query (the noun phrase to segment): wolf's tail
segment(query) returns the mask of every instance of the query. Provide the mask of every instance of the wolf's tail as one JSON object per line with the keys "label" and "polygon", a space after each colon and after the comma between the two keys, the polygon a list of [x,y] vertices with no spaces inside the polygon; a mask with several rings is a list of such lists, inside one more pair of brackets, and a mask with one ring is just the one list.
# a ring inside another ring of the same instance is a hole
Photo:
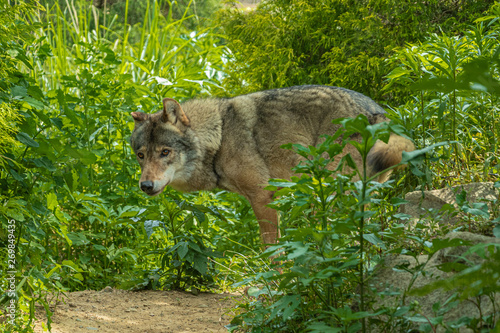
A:
{"label": "wolf's tail", "polygon": [[[412,141],[398,135],[392,134],[391,135],[387,144],[381,141],[377,141],[370,151],[367,157],[367,162],[369,175],[374,175],[384,170],[401,162],[402,158],[402,151],[410,152],[416,149]],[[393,170],[387,172],[382,174],[378,177],[378,182],[385,182],[389,177]],[[403,169],[407,165],[403,165],[395,169]]]}

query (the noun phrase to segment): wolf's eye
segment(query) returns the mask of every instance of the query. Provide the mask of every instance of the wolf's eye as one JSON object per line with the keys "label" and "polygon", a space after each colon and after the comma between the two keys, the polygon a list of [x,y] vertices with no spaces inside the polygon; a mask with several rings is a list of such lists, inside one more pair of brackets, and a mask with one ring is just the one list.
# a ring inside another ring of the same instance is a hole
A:
{"label": "wolf's eye", "polygon": [[144,158],[144,154],[140,152],[136,155],[141,159],[143,159]]}
{"label": "wolf's eye", "polygon": [[161,155],[164,156],[168,156],[170,154],[170,150],[166,149],[164,149],[163,151],[162,149]]}

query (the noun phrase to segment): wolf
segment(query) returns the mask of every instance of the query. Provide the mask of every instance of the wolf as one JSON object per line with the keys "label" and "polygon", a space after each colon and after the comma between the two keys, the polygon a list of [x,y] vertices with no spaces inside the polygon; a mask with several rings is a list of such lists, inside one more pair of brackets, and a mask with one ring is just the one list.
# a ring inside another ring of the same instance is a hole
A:
{"label": "wolf", "polygon": [[[285,144],[294,143],[306,146],[316,146],[325,134],[333,135],[341,126],[331,123],[333,119],[365,115],[371,124],[387,121],[384,109],[367,96],[351,90],[330,86],[306,85],[262,91],[230,98],[193,99],[181,104],[170,98],[163,99],[163,108],[156,113],[132,112],[134,127],[130,142],[142,170],[139,182],[139,188],[149,196],[157,196],[168,185],[177,190],[184,192],[219,188],[241,194],[250,202],[259,223],[262,243],[274,245],[279,237],[278,218],[277,212],[267,206],[272,201],[273,193],[264,189],[270,178],[289,179],[293,174],[292,169],[302,158],[294,152],[280,147]],[[379,140],[368,154],[367,173],[373,175],[401,162],[403,152],[416,149],[409,139],[392,134],[387,144]],[[347,145],[341,155],[350,154],[360,170],[362,170],[361,157],[353,146]],[[379,177],[380,182],[386,181],[387,173]]]}

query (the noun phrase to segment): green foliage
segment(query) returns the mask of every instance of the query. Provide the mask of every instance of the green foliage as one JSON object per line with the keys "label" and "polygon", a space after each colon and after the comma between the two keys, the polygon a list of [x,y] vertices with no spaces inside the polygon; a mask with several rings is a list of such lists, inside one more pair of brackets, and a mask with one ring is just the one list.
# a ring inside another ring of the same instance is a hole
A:
{"label": "green foliage", "polygon": [[[217,93],[222,62],[221,58],[222,48],[217,45],[217,39],[208,27],[198,31],[187,31],[181,23],[192,20],[187,13],[187,8],[180,20],[175,20],[170,16],[162,16],[161,4],[156,1],[148,2],[144,22],[133,27],[126,25],[120,30],[112,28],[124,18],[116,15],[110,20],[104,21],[105,15],[91,10],[89,5],[84,1],[80,1],[68,8],[60,8],[57,4],[48,8],[47,13],[40,13],[37,19],[47,24],[47,28],[44,32],[52,49],[58,52],[46,61],[44,69],[54,75],[50,77],[45,77],[44,84],[53,87],[64,77],[75,73],[75,67],[97,66],[103,61],[113,64],[115,71],[108,74],[123,74],[129,80],[140,85],[145,96],[154,96],[158,99],[167,96],[182,99],[192,97],[199,93]],[[143,110],[150,110],[154,108],[146,97],[141,100]],[[97,22],[108,22],[109,27],[98,26],[93,29]],[[172,89],[176,89],[175,96]],[[97,59],[92,57],[98,54]]]}
{"label": "green foliage", "polygon": [[427,33],[441,31],[453,33],[460,31],[474,19],[480,16],[495,1],[468,1],[460,2],[435,0],[427,1],[366,0],[362,1],[342,0],[325,0],[319,1],[289,0],[269,1],[263,0],[255,11],[245,12],[229,8],[220,15],[219,21],[224,29],[228,45],[236,60],[230,63],[226,85],[236,92],[243,92],[305,84],[327,84],[356,90],[378,100],[383,97],[392,100],[403,97],[392,92],[382,96],[383,78],[389,69],[385,60],[393,51],[409,42],[415,42],[424,38]]}
{"label": "green foliage", "polygon": [[[20,117],[16,112],[15,105],[4,103],[6,97],[4,92],[14,88],[16,83],[19,79],[19,74],[16,68],[25,65],[30,66],[26,54],[21,45],[31,43],[34,39],[30,32],[32,28],[25,22],[16,20],[17,15],[26,11],[31,12],[35,9],[24,4],[17,6],[10,6],[5,0],[0,3],[0,21],[3,22],[0,28],[0,154],[4,153],[15,145],[15,135],[17,131],[15,126]],[[4,167],[5,160],[8,159],[6,156],[0,155],[0,166]]]}
{"label": "green foliage", "polygon": [[[179,0],[175,1],[165,0],[154,1],[148,0],[136,0],[132,1],[122,0],[87,0],[94,5],[92,12],[94,19],[97,14],[100,18],[99,22],[107,29],[111,29],[117,32],[124,29],[123,22],[117,22],[113,25],[108,25],[110,20],[115,20],[116,17],[123,17],[127,14],[127,24],[131,26],[141,25],[144,22],[154,17],[149,11],[149,6],[158,6],[161,14],[173,20],[180,20],[183,25],[189,30],[196,30],[202,27],[208,27],[210,22],[210,18],[221,6],[220,0],[206,0],[202,1],[188,0]],[[73,10],[72,5],[65,0],[41,0],[40,3],[45,7],[49,8],[56,6],[62,9],[62,11]],[[95,29],[95,22],[92,22],[92,29]],[[182,20],[183,17],[188,17],[188,20]]]}
{"label": "green foliage", "polygon": [[[391,216],[384,209],[384,202],[378,198],[377,191],[393,188],[393,181],[382,184],[373,181],[357,170],[347,177],[336,173],[344,167],[340,164],[336,171],[328,170],[327,165],[337,158],[345,144],[353,144],[365,160],[369,150],[377,139],[387,140],[390,132],[401,130],[396,126],[385,124],[370,125],[364,117],[335,121],[342,124],[343,132],[327,138],[316,147],[288,146],[306,159],[294,169],[298,175],[290,180],[271,180],[269,189],[276,192],[277,198],[271,206],[282,212],[283,235],[279,244],[268,249],[263,256],[279,256],[274,259],[283,261],[271,271],[260,272],[245,279],[241,284],[255,286],[248,290],[249,301],[240,306],[245,311],[236,316],[229,327],[231,331],[276,332],[363,332],[375,329],[385,332],[398,332],[418,327],[420,332],[435,331],[438,327],[450,330],[455,327],[465,327],[476,330],[482,327],[493,327],[498,319],[498,312],[479,318],[462,317],[459,322],[445,322],[443,315],[468,299],[475,299],[481,312],[480,297],[485,296],[494,302],[493,295],[499,291],[498,278],[498,244],[479,244],[472,247],[462,256],[440,268],[444,271],[460,271],[448,279],[440,279],[420,289],[413,286],[418,277],[426,274],[428,263],[442,249],[471,245],[460,239],[442,239],[435,233],[428,233],[428,225],[418,223],[414,230],[401,223],[402,214]],[[405,291],[372,290],[370,277],[376,264],[381,263],[387,255],[402,253],[412,256],[417,263],[412,267],[406,264],[397,265],[394,269],[410,273],[410,283]],[[441,288],[457,292],[443,304],[434,304],[434,317],[424,317],[417,303],[408,301],[409,296],[424,295]],[[420,166],[424,155],[443,144],[436,144],[405,155],[402,162]],[[459,204],[462,210],[474,215],[489,215],[488,209],[481,205],[471,208],[462,200]],[[481,264],[464,265],[471,252],[486,260]],[[349,139],[352,133],[361,133],[362,142],[358,143]],[[383,302],[384,297],[399,295],[393,302]],[[335,138],[342,134],[345,139],[342,144],[337,144]],[[394,197],[390,204],[398,205],[404,202]],[[347,157],[341,163],[355,167]],[[418,261],[422,254],[427,254],[426,261]],[[358,182],[352,179],[353,175],[359,176]]]}
{"label": "green foliage", "polygon": [[[15,239],[14,268],[6,266],[10,252],[1,250],[2,276],[9,270],[15,270],[16,288],[15,304],[18,316],[13,327],[10,322],[3,322],[2,331],[30,331],[36,303],[46,309],[49,329],[51,314],[48,295],[55,297],[61,292],[88,288],[100,289],[108,285],[136,285],[139,280],[159,272],[167,277],[161,283],[170,287],[187,288],[203,280],[208,289],[215,270],[207,271],[215,264],[207,261],[207,256],[214,257],[207,227],[201,229],[184,227],[164,237],[149,239],[143,225],[143,217],[166,208],[166,202],[147,200],[137,188],[137,166],[127,142],[133,126],[129,113],[136,110],[155,111],[162,97],[171,96],[181,100],[199,94],[218,92],[222,51],[210,29],[194,32],[187,31],[181,23],[190,20],[186,13],[179,21],[161,14],[159,5],[154,1],[149,1],[143,24],[134,27],[124,24],[122,30],[110,29],[119,20],[126,24],[126,15],[106,21],[110,26],[103,26],[101,14],[85,1],[70,2],[68,8],[62,8],[56,3],[43,9],[30,3],[9,4],[4,1],[1,6],[2,25],[1,56],[5,61],[0,66],[0,107],[5,116],[6,143],[1,159],[5,167],[0,168],[0,220],[2,224],[0,239],[2,246]],[[6,281],[2,279],[2,307],[10,302]],[[198,219],[207,212],[196,206],[194,212]],[[10,239],[7,226],[12,223],[16,226]],[[141,36],[135,41],[128,39],[130,35]],[[150,253],[150,247],[164,250]],[[179,279],[169,277],[173,270]],[[217,219],[207,219],[212,226]]]}
{"label": "green foliage", "polygon": [[[214,259],[222,256],[215,252],[207,235],[209,226],[209,218],[206,214],[210,214],[222,219],[224,218],[215,207],[208,207],[200,205],[192,205],[174,193],[170,193],[167,197],[163,197],[157,211],[147,214],[144,226],[150,239],[157,228],[162,230],[162,236],[155,238],[158,243],[168,245],[165,248],[151,251],[150,254],[159,254],[161,258],[161,267],[156,272],[152,287],[166,289],[194,289],[198,290],[202,288],[207,289],[214,286],[214,277],[217,273]],[[142,284],[149,283],[146,279]]]}
{"label": "green foliage", "polygon": [[394,119],[398,119],[408,128],[412,128],[412,135],[423,148],[432,142],[445,141],[456,141],[448,147],[444,147],[437,153],[450,158],[430,165],[434,179],[440,185],[496,179],[499,164],[498,145],[500,134],[499,130],[498,99],[500,93],[499,72],[498,16],[500,13],[498,3],[490,11],[495,15],[479,19],[475,26],[470,26],[461,38],[443,34],[433,34],[423,44],[410,46],[397,52],[389,61],[396,66],[387,76],[385,91],[401,90],[409,96],[406,103],[394,110],[389,111]]}
{"label": "green foliage", "polygon": [[[336,172],[326,168],[340,154],[346,144],[353,144],[366,162],[368,152],[377,139],[388,140],[389,132],[387,123],[370,125],[364,115],[354,119],[336,120],[342,124],[344,131],[338,131],[334,137],[329,137],[316,147],[288,146],[306,159],[294,169],[300,176],[292,177],[291,181],[273,180],[269,189],[275,191],[279,198],[272,204],[273,208],[283,212],[282,226],[284,233],[279,245],[271,247],[265,252],[269,255],[280,255],[283,261],[280,274],[276,271],[262,273],[246,279],[245,284],[255,282],[264,283],[265,288],[250,290],[249,295],[259,298],[247,306],[247,311],[233,320],[234,327],[260,327],[261,332],[281,331],[292,332],[311,331],[358,331],[367,324],[365,319],[375,314],[366,313],[365,292],[366,271],[369,267],[368,262],[372,253],[367,252],[367,247],[386,249],[379,224],[367,222],[369,218],[377,221],[376,211],[365,210],[365,205],[375,202],[374,193],[387,185],[375,183],[364,174],[360,174],[350,157],[342,159]],[[338,171],[343,169],[344,164],[353,168],[360,181],[351,181],[354,173],[349,176],[336,175]],[[361,133],[362,142],[344,140],[342,144],[334,143],[340,135],[348,139],[352,133]],[[359,311],[354,313],[350,307],[354,304],[359,304]],[[354,291],[359,285],[360,290],[357,296]]]}
{"label": "green foliage", "polygon": [[[174,20],[179,20],[185,17],[191,18],[182,23],[188,30],[197,29],[208,26],[212,15],[221,7],[220,0],[206,0],[202,1],[188,0],[179,0],[175,1],[164,0],[158,1],[158,5],[163,15],[170,17]],[[122,15],[125,11],[128,4],[128,21],[130,25],[140,24],[146,20],[147,8],[151,2],[147,0],[139,0],[128,2],[125,0],[115,0],[107,2],[110,4],[106,4],[102,0],[99,8],[106,12],[104,6],[106,5],[109,12],[110,17]]]}

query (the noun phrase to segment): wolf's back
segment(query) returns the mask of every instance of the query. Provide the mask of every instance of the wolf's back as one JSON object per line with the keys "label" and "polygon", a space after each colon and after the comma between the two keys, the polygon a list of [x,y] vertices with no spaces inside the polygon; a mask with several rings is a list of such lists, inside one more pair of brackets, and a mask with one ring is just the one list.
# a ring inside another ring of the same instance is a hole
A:
{"label": "wolf's back", "polygon": [[[300,138],[294,138],[292,134],[285,135],[288,141],[305,145],[316,145],[321,134],[333,135],[340,126],[331,124],[331,119],[347,117],[353,118],[361,114],[365,115],[371,124],[387,121],[385,110],[369,97],[354,91],[342,88],[326,86],[307,85],[269,90],[247,95],[256,102],[257,109],[268,117],[279,111],[280,116],[273,119],[287,119],[286,124],[273,121],[276,126],[274,134],[280,136],[277,131],[300,134]],[[387,144],[381,141],[377,142],[368,155],[368,175],[373,175],[401,162],[403,151],[412,151],[416,148],[409,139],[393,134]],[[350,153],[359,166],[361,162],[361,158],[355,149],[346,148],[346,153]],[[390,172],[388,172],[377,179],[382,182],[388,179]],[[313,137],[311,141],[303,139],[309,135]],[[283,114],[289,114],[288,118]]]}
{"label": "wolf's back", "polygon": [[365,114],[367,117],[375,115],[386,114],[385,110],[370,98],[358,92],[343,88],[338,87],[315,85],[298,86],[268,90],[250,94],[245,96],[253,97],[262,105],[280,105],[280,107],[286,106],[290,109],[299,109],[299,113],[307,106],[317,107],[318,106],[325,109],[334,108],[336,112],[336,117],[351,116],[355,116],[361,113]]}

